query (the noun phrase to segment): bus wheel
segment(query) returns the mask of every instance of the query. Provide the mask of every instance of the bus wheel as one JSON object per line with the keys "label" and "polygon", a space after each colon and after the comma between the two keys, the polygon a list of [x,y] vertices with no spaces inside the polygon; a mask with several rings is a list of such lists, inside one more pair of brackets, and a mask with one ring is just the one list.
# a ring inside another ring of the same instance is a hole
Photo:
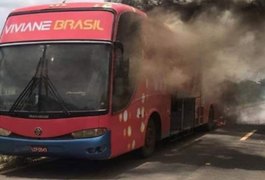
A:
{"label": "bus wheel", "polygon": [[140,149],[140,156],[144,158],[146,158],[152,155],[155,149],[156,143],[156,135],[157,137],[156,127],[155,123],[153,119],[150,119],[147,126],[145,136],[145,142],[144,146]]}
{"label": "bus wheel", "polygon": [[209,110],[208,125],[208,130],[210,131],[214,129],[215,128],[214,119],[214,109],[213,105],[211,105]]}

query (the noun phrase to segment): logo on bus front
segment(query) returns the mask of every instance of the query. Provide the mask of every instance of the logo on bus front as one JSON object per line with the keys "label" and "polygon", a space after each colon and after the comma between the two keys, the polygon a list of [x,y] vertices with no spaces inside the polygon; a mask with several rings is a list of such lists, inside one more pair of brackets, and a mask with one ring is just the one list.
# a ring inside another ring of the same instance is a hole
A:
{"label": "logo on bus front", "polygon": [[43,131],[42,130],[40,127],[36,127],[38,128],[35,128],[34,133],[36,136],[41,136]]}

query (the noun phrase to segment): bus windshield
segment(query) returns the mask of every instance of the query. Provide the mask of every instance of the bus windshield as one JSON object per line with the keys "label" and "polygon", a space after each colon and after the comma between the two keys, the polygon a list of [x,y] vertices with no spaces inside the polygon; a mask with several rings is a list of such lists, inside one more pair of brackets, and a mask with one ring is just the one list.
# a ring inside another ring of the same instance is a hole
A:
{"label": "bus windshield", "polygon": [[1,47],[0,52],[0,112],[12,114],[27,113],[50,113],[61,113],[69,115],[74,113],[106,111],[108,106],[108,88],[109,70],[111,46],[107,44],[80,44],[76,43],[56,44],[38,44],[9,46]]}

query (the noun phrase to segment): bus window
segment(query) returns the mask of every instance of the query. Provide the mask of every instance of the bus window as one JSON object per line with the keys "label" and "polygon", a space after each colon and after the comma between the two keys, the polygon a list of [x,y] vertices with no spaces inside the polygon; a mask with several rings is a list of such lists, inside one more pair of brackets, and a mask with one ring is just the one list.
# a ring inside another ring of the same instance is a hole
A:
{"label": "bus window", "polygon": [[0,113],[16,113],[16,115],[21,115],[25,113],[49,113],[49,115],[61,114],[63,116],[70,114],[77,117],[81,113],[102,112],[107,110],[108,104],[108,87],[110,46],[107,44],[90,44],[70,43],[66,44],[58,43],[44,44],[22,45],[2,47],[2,51],[5,56],[0,64]]}
{"label": "bus window", "polygon": [[115,55],[116,57],[114,62],[115,64],[114,76],[113,97],[113,112],[119,111],[126,107],[129,103],[135,89],[137,80],[139,75],[138,70],[139,72],[139,63],[140,57],[142,52],[140,44],[140,16],[130,12],[131,13],[125,13],[121,15],[118,26],[117,37],[117,43],[115,47]]}

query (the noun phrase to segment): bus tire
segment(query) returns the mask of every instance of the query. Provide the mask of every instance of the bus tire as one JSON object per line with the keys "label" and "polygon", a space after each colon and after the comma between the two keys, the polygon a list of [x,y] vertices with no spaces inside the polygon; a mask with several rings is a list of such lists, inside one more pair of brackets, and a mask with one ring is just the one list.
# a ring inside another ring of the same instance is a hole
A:
{"label": "bus tire", "polygon": [[214,119],[214,109],[213,105],[211,105],[209,110],[208,123],[208,128],[206,128],[210,131],[214,130],[215,126]]}
{"label": "bus tire", "polygon": [[139,150],[140,155],[142,158],[146,158],[151,156],[155,150],[157,138],[157,133],[155,121],[151,118],[149,121],[146,129],[145,138],[144,146],[140,149]]}

